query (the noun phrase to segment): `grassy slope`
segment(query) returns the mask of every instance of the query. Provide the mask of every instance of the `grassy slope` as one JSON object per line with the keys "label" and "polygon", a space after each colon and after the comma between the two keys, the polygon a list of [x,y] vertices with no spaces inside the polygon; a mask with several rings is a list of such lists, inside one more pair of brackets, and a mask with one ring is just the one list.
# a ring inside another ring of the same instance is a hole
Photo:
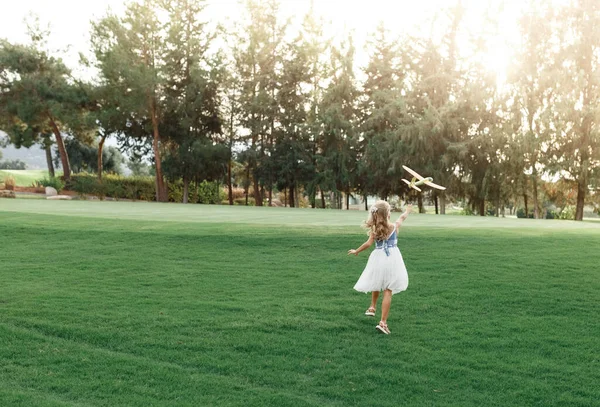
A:
{"label": "grassy slope", "polygon": [[[44,178],[48,178],[48,170],[0,170],[0,182],[2,182],[6,176],[10,176],[14,177],[17,186],[29,187],[36,181]],[[57,176],[61,176],[62,172],[58,171]]]}
{"label": "grassy slope", "polygon": [[349,405],[410,406],[592,406],[600,397],[598,302],[600,228],[594,223],[550,222],[519,223],[527,228],[516,228],[516,221],[444,218],[412,216],[402,232],[400,245],[411,276],[409,290],[394,297],[389,325],[394,333],[388,337],[375,335],[375,320],[362,316],[369,298],[351,289],[367,257],[348,258],[344,251],[361,243],[364,235],[355,225],[364,215],[356,213],[120,203],[21,201],[0,201],[0,304],[3,314],[0,329],[0,405],[45,406],[96,405],[161,406],[202,405],[345,406]]}

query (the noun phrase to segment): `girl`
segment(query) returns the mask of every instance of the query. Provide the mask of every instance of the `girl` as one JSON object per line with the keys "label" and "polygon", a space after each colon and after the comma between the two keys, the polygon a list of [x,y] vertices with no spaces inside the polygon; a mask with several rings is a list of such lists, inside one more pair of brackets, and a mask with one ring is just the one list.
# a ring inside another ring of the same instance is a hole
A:
{"label": "girl", "polygon": [[380,333],[390,334],[387,322],[392,295],[406,290],[408,285],[408,275],[402,256],[397,246],[397,231],[412,209],[411,204],[395,223],[390,223],[390,205],[386,202],[379,199],[370,209],[370,215],[364,226],[369,229],[369,239],[357,249],[351,249],[347,253],[356,255],[371,246],[374,241],[377,245],[370,255],[366,266],[355,286],[354,289],[361,292],[372,292],[372,298],[370,306],[364,314],[368,316],[374,316],[380,291],[384,290],[381,319],[376,328]]}

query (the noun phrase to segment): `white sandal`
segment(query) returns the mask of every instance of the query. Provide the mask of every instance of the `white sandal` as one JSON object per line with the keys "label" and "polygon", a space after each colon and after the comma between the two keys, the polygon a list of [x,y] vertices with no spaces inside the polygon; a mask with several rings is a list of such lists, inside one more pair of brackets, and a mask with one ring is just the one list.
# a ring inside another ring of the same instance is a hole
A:
{"label": "white sandal", "polygon": [[365,311],[365,315],[368,316],[375,316],[376,309],[374,307],[370,307]]}
{"label": "white sandal", "polygon": [[377,330],[382,333],[387,335],[391,334],[391,333],[386,323],[382,321],[380,321],[378,325],[376,327]]}

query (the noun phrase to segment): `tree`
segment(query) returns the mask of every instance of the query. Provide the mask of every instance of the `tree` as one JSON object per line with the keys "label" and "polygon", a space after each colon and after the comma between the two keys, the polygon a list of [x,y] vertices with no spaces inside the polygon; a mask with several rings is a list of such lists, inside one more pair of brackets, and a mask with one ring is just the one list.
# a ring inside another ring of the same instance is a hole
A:
{"label": "tree", "polygon": [[4,40],[0,40],[0,116],[4,118],[3,129],[9,136],[11,143],[18,147],[28,147],[40,141],[49,148],[50,139],[46,135],[53,134],[57,144],[65,180],[69,182],[71,173],[68,154],[64,146],[63,133],[69,133],[82,138],[89,137],[89,128],[86,122],[86,96],[80,85],[72,78],[70,70],[60,61],[37,48],[39,44],[25,45],[12,44]]}
{"label": "tree", "polygon": [[549,141],[551,125],[548,112],[553,102],[552,98],[556,90],[554,68],[556,61],[556,52],[554,48],[555,38],[551,21],[553,10],[547,4],[545,8],[543,2],[537,2],[520,18],[521,36],[521,46],[518,50],[509,80],[511,85],[511,118],[515,123],[515,134],[518,138],[511,141],[518,149],[513,148],[513,153],[523,158],[524,167],[520,171],[525,171],[530,175],[524,178],[524,182],[531,180],[534,211],[534,218],[539,219],[541,215],[538,194],[538,182],[540,175],[540,171],[544,171],[545,163],[545,155],[543,150]]}
{"label": "tree", "polygon": [[346,208],[349,209],[349,200],[356,163],[356,130],[357,113],[356,104],[359,93],[355,85],[355,80],[353,68],[355,49],[350,35],[337,47],[333,47],[330,61],[332,74],[329,86],[325,90],[320,109],[320,117],[323,133],[320,140],[322,154],[320,165],[320,170],[324,177],[324,186],[328,183],[329,189],[335,191],[337,197],[336,207],[342,210],[341,192],[346,193]]}
{"label": "tree", "polygon": [[311,0],[310,12],[304,17],[301,29],[302,37],[301,48],[303,52],[308,73],[308,81],[303,87],[308,88],[305,124],[308,140],[307,152],[310,156],[310,166],[306,167],[307,173],[306,189],[312,209],[316,207],[316,199],[317,189],[321,190],[322,209],[325,207],[323,188],[325,180],[323,173],[318,171],[318,165],[322,152],[320,148],[320,138],[322,134],[322,123],[320,119],[320,107],[324,91],[324,83],[327,78],[327,56],[330,50],[331,40],[324,35],[323,20],[316,18],[313,7],[313,1]]}
{"label": "tree", "polygon": [[137,129],[136,136],[151,134],[154,165],[156,169],[156,196],[158,202],[166,202],[168,197],[162,173],[161,152],[163,147],[160,132],[166,83],[162,70],[163,66],[162,58],[165,52],[164,41],[164,31],[151,0],[145,0],[139,3],[133,2],[128,4],[123,18],[110,13],[97,23],[93,23],[92,36],[92,44],[100,76],[100,84],[111,91],[108,97],[113,105],[118,107],[123,113],[124,123],[120,126]]}
{"label": "tree", "polygon": [[554,133],[548,153],[552,159],[551,168],[554,173],[558,173],[577,183],[577,196],[575,220],[582,221],[585,202],[594,172],[600,165],[600,72],[598,68],[600,52],[600,4],[587,0],[578,0],[573,2],[559,13],[560,19],[560,56],[557,64],[563,72],[558,93],[554,100],[554,108],[551,116]]}
{"label": "tree", "polygon": [[359,176],[359,189],[365,197],[371,194],[376,194],[382,197],[387,197],[399,190],[401,174],[395,171],[402,167],[394,164],[402,161],[402,157],[391,153],[400,128],[407,122],[407,116],[405,102],[403,94],[405,90],[404,86],[403,57],[397,42],[389,39],[389,33],[381,22],[366,47],[371,50],[369,63],[365,70],[367,76],[363,86],[363,95],[360,107],[361,121],[361,140],[359,149],[361,154],[358,170]]}
{"label": "tree", "polygon": [[235,50],[234,59],[241,85],[240,103],[242,114],[239,121],[248,131],[249,147],[253,152],[246,154],[250,173],[253,178],[255,205],[262,206],[263,196],[260,189],[260,182],[269,189],[269,202],[271,201],[272,185],[276,180],[272,169],[262,168],[260,164],[271,160],[267,157],[273,150],[278,111],[276,96],[278,91],[281,60],[281,50],[288,23],[281,23],[278,18],[279,2],[275,0],[260,2],[256,0],[245,0],[247,15],[245,25],[238,26],[234,36],[238,46]]}
{"label": "tree", "polygon": [[[166,79],[164,110],[163,133],[169,141],[169,153],[171,157],[169,163],[171,175],[178,173],[183,178],[184,186],[183,202],[188,203],[189,182],[201,174],[203,165],[198,160],[223,156],[220,146],[216,148],[212,142],[220,138],[222,121],[219,110],[221,102],[219,87],[224,72],[220,58],[210,59],[207,53],[212,37],[207,31],[205,25],[200,19],[204,6],[202,2],[187,0],[164,0],[161,4],[169,16],[165,28],[167,33],[165,41],[164,72]],[[213,152],[202,152],[198,150],[203,147]]]}
{"label": "tree", "polygon": [[[69,156],[72,170],[74,173],[85,171],[98,173],[102,171],[120,174],[122,171],[121,166],[125,161],[120,151],[114,147],[110,147],[99,152],[101,146],[97,145],[91,145],[83,143],[74,138],[67,138],[65,141],[65,147]],[[98,161],[98,154],[102,154],[102,160]],[[98,165],[104,166],[99,169]]]}

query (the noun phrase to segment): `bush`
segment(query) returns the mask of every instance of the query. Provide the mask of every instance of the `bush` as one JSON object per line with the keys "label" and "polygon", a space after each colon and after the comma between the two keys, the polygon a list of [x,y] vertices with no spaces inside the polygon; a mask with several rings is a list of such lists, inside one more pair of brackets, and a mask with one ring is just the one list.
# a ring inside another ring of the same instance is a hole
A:
{"label": "bush", "polygon": [[534,218],[534,214],[533,209],[529,210],[529,212],[527,216],[525,216],[525,211],[523,208],[519,208],[516,213],[517,218],[527,218],[532,219]]}
{"label": "bush", "polygon": [[473,210],[468,206],[466,206],[461,210],[460,215],[469,216],[473,216],[474,214]]}
{"label": "bush", "polygon": [[16,184],[14,177],[10,175],[9,175],[4,178],[4,187],[5,189],[10,191],[14,191]]}
{"label": "bush", "polygon": [[558,213],[553,210],[548,209],[546,212],[546,214],[545,218],[548,219],[558,219],[559,216]]}
{"label": "bush", "polygon": [[[174,202],[179,203],[183,202],[183,194],[184,186],[182,179],[175,182],[168,182],[168,198],[169,202]],[[190,197],[188,197],[188,200],[191,202]],[[192,191],[188,191],[189,195],[190,193]]]}
{"label": "bush", "polygon": [[574,220],[575,218],[576,207],[571,205],[566,207],[562,210],[558,216],[559,219],[564,220]]}
{"label": "bush", "polygon": [[198,198],[196,202],[206,204],[214,204],[221,203],[225,199],[227,199],[227,196],[221,188],[218,182],[214,182],[202,181],[198,186]]}
{"label": "bush", "polygon": [[155,199],[155,185],[153,177],[126,177],[114,174],[106,174],[100,183],[95,175],[86,173],[72,174],[71,188],[81,196],[88,195],[93,195],[98,196],[100,200],[108,197],[116,199],[146,200],[151,201]]}
{"label": "bush", "polygon": [[54,188],[57,192],[59,192],[64,189],[65,185],[63,181],[59,178],[55,177],[51,177],[47,178],[44,178],[36,182],[43,187],[50,187]]}
{"label": "bush", "polygon": [[[238,198],[234,200],[234,205],[239,205],[243,206],[246,204],[245,201],[245,197],[241,197],[243,198]],[[248,206],[255,206],[255,202],[254,198],[249,196],[248,199]]]}

